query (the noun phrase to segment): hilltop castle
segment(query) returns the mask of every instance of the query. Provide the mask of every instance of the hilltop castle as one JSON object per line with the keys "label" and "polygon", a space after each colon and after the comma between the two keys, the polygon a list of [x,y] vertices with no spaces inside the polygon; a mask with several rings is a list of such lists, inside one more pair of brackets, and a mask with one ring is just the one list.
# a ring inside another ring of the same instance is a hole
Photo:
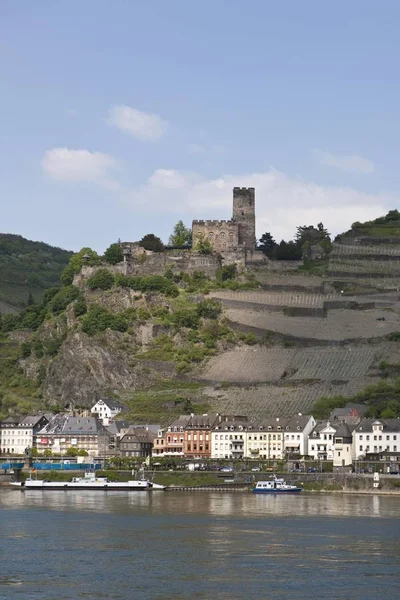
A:
{"label": "hilltop castle", "polygon": [[233,214],[231,220],[194,220],[192,224],[192,230],[193,248],[195,248],[199,239],[208,239],[212,245],[214,251],[221,253],[232,252],[243,250],[247,250],[254,251],[256,246],[255,221],[255,188],[235,187],[233,190]]}

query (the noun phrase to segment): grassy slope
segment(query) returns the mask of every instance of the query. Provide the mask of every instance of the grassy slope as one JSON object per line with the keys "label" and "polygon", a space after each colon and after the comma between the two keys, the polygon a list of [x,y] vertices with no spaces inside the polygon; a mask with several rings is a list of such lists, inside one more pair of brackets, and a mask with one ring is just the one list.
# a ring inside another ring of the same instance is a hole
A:
{"label": "grassy slope", "polygon": [[44,290],[59,283],[60,275],[69,260],[72,253],[68,251],[53,247],[42,242],[34,242],[17,235],[9,234],[0,234],[0,312],[11,312],[26,305],[29,292],[37,302]]}

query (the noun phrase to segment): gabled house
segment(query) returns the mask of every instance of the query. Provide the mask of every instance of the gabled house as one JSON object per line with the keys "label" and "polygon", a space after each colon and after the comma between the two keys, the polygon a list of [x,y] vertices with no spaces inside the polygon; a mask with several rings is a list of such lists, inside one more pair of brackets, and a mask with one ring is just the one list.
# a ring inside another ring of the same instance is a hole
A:
{"label": "gabled house", "polygon": [[361,404],[348,403],[342,408],[335,408],[331,413],[329,417],[329,421],[334,425],[340,422],[345,422],[351,425],[357,425],[365,415],[368,409],[368,406]]}
{"label": "gabled house", "polygon": [[142,427],[130,427],[121,438],[119,446],[121,456],[130,457],[141,457],[146,458],[152,454],[152,451],[154,435],[148,430]]}
{"label": "gabled house", "polygon": [[339,425],[334,426],[328,421],[319,421],[316,425],[311,433],[310,433],[308,441],[308,455],[315,460],[333,460],[334,435]]}
{"label": "gabled house", "polygon": [[95,403],[91,409],[91,415],[98,418],[104,425],[109,425],[115,418],[119,413],[121,413],[124,407],[119,401],[112,399],[100,399]]}
{"label": "gabled house", "polygon": [[37,434],[48,422],[48,418],[44,415],[29,415],[25,416],[8,417],[0,423],[0,448],[3,455],[11,454],[22,455],[29,449],[36,447],[36,440]]}
{"label": "gabled house", "polygon": [[245,454],[246,458],[264,459],[268,460],[270,459],[277,460],[283,458],[284,438],[284,430],[286,419],[282,419],[278,417],[266,419],[258,423],[250,423],[247,429],[247,446]]}
{"label": "gabled house", "polygon": [[308,439],[310,434],[316,426],[316,422],[313,416],[299,414],[285,420],[284,427],[284,451],[286,456],[297,457],[309,455],[308,448]]}

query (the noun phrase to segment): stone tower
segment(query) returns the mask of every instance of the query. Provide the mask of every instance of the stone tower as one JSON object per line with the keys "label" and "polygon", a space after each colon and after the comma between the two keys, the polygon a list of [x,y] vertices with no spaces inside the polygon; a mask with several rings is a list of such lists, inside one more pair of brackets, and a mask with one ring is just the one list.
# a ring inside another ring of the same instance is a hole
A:
{"label": "stone tower", "polygon": [[235,187],[233,190],[233,220],[238,223],[239,229],[239,246],[244,246],[249,249],[255,249],[256,244],[255,223],[255,188],[245,188]]}

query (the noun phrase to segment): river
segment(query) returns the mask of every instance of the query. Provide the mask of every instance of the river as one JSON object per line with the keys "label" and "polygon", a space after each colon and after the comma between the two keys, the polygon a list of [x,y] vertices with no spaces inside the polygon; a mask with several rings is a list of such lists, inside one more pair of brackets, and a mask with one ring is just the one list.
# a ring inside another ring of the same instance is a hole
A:
{"label": "river", "polygon": [[0,599],[40,600],[101,599],[141,600],[256,599],[397,600],[400,596],[400,497],[302,493],[298,496],[261,496],[248,493],[194,492],[115,493],[91,492],[22,492],[2,488],[0,492]]}

